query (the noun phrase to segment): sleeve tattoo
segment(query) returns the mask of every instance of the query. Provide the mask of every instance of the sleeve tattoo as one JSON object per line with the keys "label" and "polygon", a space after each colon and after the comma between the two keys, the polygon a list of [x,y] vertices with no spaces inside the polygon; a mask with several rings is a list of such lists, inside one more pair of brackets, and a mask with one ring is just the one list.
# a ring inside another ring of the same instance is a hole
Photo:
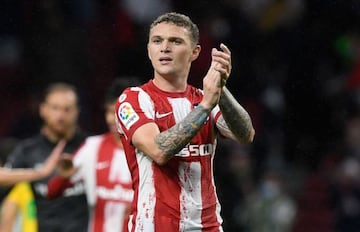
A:
{"label": "sleeve tattoo", "polygon": [[248,142],[253,129],[251,119],[248,113],[236,100],[231,94],[228,89],[224,87],[224,91],[221,97],[219,102],[219,106],[226,124],[234,135],[239,141]]}
{"label": "sleeve tattoo", "polygon": [[165,155],[169,157],[173,156],[186,146],[197,133],[201,128],[208,117],[211,111],[210,109],[206,109],[199,105],[193,110],[179,123],[175,125],[167,130],[162,132],[156,136],[155,141],[161,150],[163,150]]}

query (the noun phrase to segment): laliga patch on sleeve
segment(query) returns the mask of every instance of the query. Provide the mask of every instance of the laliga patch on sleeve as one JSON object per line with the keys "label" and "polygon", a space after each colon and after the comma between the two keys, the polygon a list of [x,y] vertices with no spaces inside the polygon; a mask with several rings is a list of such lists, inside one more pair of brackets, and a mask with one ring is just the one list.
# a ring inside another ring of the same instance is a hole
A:
{"label": "laliga patch on sleeve", "polygon": [[139,117],[132,107],[128,102],[125,102],[121,104],[118,110],[118,116],[122,123],[125,127],[128,130],[135,122],[139,120]]}

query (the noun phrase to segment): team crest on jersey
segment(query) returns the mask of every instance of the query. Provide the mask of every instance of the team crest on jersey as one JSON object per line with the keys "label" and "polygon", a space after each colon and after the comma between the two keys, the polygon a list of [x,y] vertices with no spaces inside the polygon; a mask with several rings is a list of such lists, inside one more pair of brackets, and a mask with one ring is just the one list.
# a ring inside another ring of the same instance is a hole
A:
{"label": "team crest on jersey", "polygon": [[119,108],[118,113],[119,118],[126,129],[129,129],[135,122],[139,120],[139,117],[132,107],[128,102],[125,102],[121,104]]}

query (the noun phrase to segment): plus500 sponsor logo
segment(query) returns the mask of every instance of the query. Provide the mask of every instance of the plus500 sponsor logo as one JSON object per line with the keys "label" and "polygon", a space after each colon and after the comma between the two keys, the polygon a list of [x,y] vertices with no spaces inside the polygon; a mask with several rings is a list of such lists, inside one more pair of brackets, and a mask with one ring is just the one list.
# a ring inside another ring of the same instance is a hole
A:
{"label": "plus500 sponsor logo", "polygon": [[204,156],[211,155],[213,152],[213,145],[211,144],[202,144],[200,145],[196,144],[194,145],[189,145],[181,150],[178,154],[174,155],[180,157],[189,157]]}

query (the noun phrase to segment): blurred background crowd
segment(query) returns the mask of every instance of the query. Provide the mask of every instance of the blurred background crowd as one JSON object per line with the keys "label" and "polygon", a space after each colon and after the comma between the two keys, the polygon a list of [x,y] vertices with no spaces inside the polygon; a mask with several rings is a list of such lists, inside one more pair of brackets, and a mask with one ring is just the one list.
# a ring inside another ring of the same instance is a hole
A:
{"label": "blurred background crowd", "polygon": [[360,0],[195,0],[10,0],[0,0],[0,139],[2,156],[7,154],[9,145],[38,132],[42,122],[37,114],[41,91],[50,83],[60,81],[72,83],[78,88],[81,98],[80,126],[94,135],[106,131],[103,116],[103,98],[105,89],[117,77],[138,77],[144,82],[152,77],[152,69],[146,53],[147,34],[149,25],[160,13],[175,11],[189,15],[199,27],[202,51],[198,60],[193,63],[190,79],[191,84],[200,87],[210,62],[211,47],[219,47],[220,42],[226,43],[232,52],[233,70],[227,86],[251,114],[256,132],[255,142],[249,146],[241,146],[228,141],[220,141],[215,159],[215,171],[218,193],[222,206],[225,231],[274,232],[303,232],[360,231],[360,7]]}

